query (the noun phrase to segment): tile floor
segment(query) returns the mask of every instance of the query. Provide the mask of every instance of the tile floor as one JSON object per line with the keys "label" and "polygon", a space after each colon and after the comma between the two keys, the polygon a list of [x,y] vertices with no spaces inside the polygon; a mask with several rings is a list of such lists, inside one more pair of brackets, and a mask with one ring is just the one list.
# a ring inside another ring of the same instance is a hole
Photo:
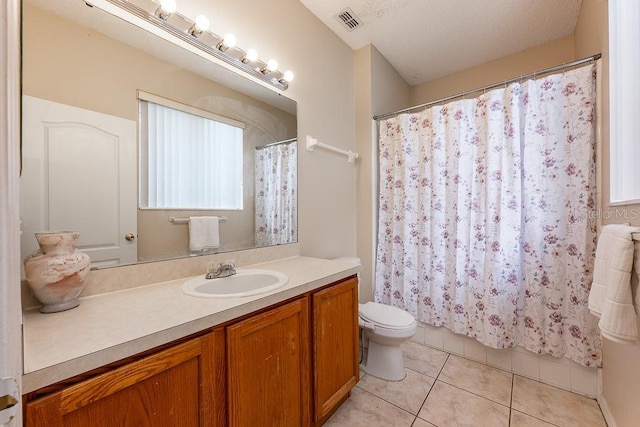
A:
{"label": "tile floor", "polygon": [[535,427],[555,426],[607,427],[598,404],[595,400],[467,359],[408,341],[403,346],[407,375],[403,381],[389,382],[364,374],[348,399],[327,422],[324,426],[375,427],[399,426],[408,427],[488,426]]}

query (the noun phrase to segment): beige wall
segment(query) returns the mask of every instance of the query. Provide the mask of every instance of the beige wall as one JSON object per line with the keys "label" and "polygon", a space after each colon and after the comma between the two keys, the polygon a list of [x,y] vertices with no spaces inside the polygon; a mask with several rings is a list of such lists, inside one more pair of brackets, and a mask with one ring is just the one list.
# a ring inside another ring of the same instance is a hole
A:
{"label": "beige wall", "polygon": [[372,121],[372,50],[374,49],[370,44],[355,52],[355,66],[356,132],[356,150],[360,156],[358,162],[356,170],[356,254],[361,259],[362,265],[360,276],[359,295],[360,304],[373,300],[373,290],[374,246],[375,238],[373,224],[376,217],[373,210],[375,189],[374,172],[377,161],[373,147],[375,143]]}
{"label": "beige wall", "polygon": [[189,255],[187,224],[176,225],[168,221],[169,216],[183,217],[206,214],[224,216],[229,219],[220,226],[221,251],[255,247],[254,218],[254,157],[255,147],[296,136],[296,118],[290,114],[151,56],[101,34],[25,4],[24,11],[23,66],[23,93],[29,95],[129,119],[136,121],[138,112],[136,94],[139,89],[244,122],[246,126],[244,133],[244,179],[243,210],[231,211],[194,211],[138,210],[138,260],[154,260]]}
{"label": "beige wall", "polygon": [[513,78],[574,60],[574,36],[566,36],[568,37],[484,64],[465,70],[413,87],[411,97],[411,106],[436,100]]}
{"label": "beige wall", "polygon": [[356,227],[357,235],[357,255],[362,261],[360,296],[360,302],[372,301],[375,262],[377,215],[377,137],[373,115],[402,108],[408,104],[410,99],[410,88],[397,72],[373,46],[368,45],[356,51],[355,57],[356,93],[356,149],[360,156],[357,167],[356,177],[357,199],[356,211],[357,215]]}
{"label": "beige wall", "polygon": [[[608,85],[609,69],[608,26],[608,2],[604,0],[583,0],[581,12],[575,31],[575,42],[576,56],[582,57],[599,52],[603,53],[603,90],[601,115],[602,119],[602,131],[601,166],[602,182],[600,187],[602,203],[601,208],[603,223],[617,223],[628,222],[634,225],[640,225],[640,219],[637,214],[640,210],[640,205],[632,205],[609,207],[609,135],[610,131],[609,108],[609,90]],[[603,402],[618,427],[629,427],[638,425],[640,418],[640,406],[637,401],[640,394],[640,370],[636,368],[640,363],[640,345],[627,345],[615,343],[603,338],[603,367],[602,372]],[[634,276],[633,284],[637,287],[637,280]]]}

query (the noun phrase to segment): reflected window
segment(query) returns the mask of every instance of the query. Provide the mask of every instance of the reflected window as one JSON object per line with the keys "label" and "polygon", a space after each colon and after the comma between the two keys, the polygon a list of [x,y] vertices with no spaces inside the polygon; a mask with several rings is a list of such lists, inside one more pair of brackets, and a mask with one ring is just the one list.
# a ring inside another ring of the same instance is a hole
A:
{"label": "reflected window", "polygon": [[243,190],[243,123],[149,94],[139,92],[140,168],[140,207],[150,209],[183,209],[242,210]]}

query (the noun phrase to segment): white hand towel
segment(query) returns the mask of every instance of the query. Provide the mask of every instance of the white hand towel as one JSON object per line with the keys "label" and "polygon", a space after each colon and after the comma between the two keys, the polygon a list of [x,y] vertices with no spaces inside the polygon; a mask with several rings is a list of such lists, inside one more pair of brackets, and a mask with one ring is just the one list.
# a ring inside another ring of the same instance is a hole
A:
{"label": "white hand towel", "polygon": [[197,216],[189,218],[189,242],[191,251],[201,251],[205,249],[213,249],[218,248],[220,243],[219,236],[219,218],[215,216]]}
{"label": "white hand towel", "polygon": [[598,325],[603,336],[613,341],[627,343],[635,343],[638,338],[637,326],[630,281],[634,255],[634,244],[631,233],[640,232],[640,228],[621,224],[604,226],[598,241],[594,269],[594,276],[589,298],[589,308],[592,313],[600,318]]}

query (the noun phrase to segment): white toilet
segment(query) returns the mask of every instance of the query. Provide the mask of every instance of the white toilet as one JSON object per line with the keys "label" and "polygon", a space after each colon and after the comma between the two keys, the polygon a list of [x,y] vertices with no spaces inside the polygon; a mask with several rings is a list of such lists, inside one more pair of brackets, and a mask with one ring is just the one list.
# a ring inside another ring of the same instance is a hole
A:
{"label": "white toilet", "polygon": [[[359,306],[359,323],[364,333],[364,345],[368,345],[368,350],[363,358],[361,367],[366,373],[385,380],[398,381],[403,379],[406,374],[404,366],[401,344],[415,335],[417,326],[416,322],[412,315],[402,309],[381,303],[368,302]],[[349,262],[360,265],[360,258],[340,258],[337,260]]]}
{"label": "white toilet", "polygon": [[411,314],[399,308],[379,303],[369,302],[359,305],[360,325],[363,329],[365,339],[368,343],[368,350],[366,356],[363,360],[362,367],[365,372],[382,379],[396,381],[402,380],[406,374],[404,367],[403,356],[400,345],[415,335],[417,326],[415,320]]}

